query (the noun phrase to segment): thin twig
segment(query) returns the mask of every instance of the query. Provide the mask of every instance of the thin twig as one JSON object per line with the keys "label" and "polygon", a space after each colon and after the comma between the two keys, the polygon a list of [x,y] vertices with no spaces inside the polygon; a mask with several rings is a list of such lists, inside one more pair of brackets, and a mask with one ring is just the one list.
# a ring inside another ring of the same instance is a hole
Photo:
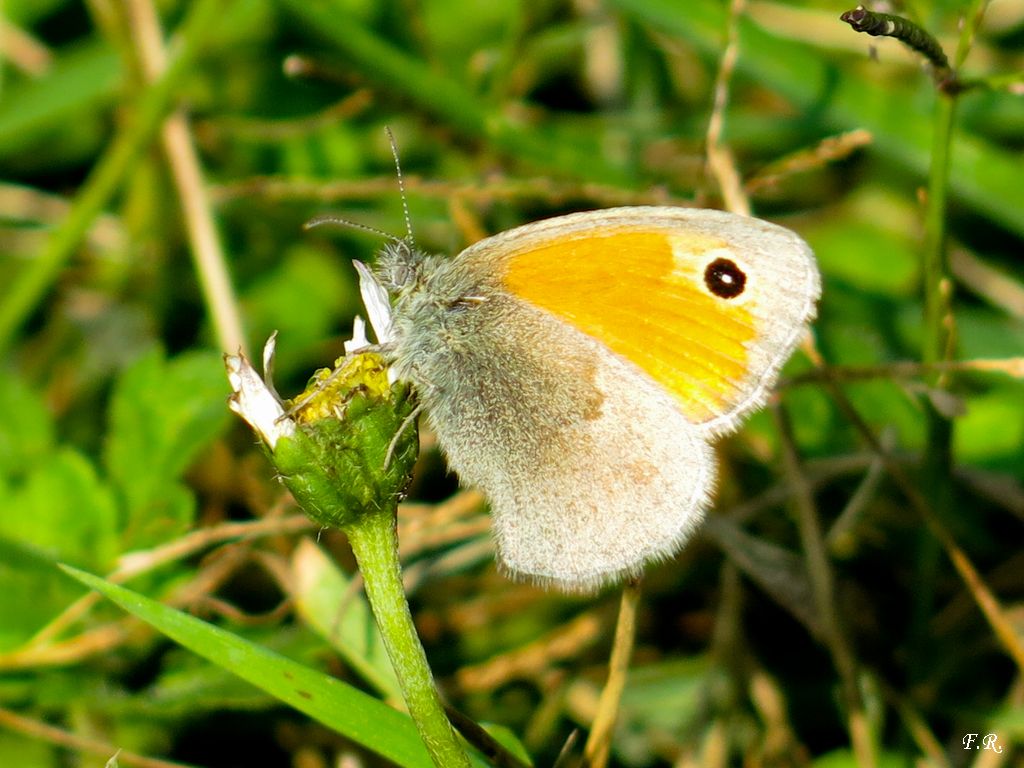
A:
{"label": "thin twig", "polygon": [[[234,522],[197,530],[153,549],[126,553],[120,557],[118,567],[105,578],[111,583],[121,584],[138,575],[149,572],[166,564],[184,559],[213,545],[232,540],[244,540],[267,536],[308,531],[315,526],[305,515],[294,515],[287,517],[276,517],[244,522]],[[38,647],[49,643],[103,598],[97,592],[90,592],[70,605],[42,629],[27,643],[25,647]]]}
{"label": "thin twig", "polygon": [[729,89],[739,51],[738,38],[739,19],[745,8],[746,0],[731,0],[727,32],[727,40],[716,78],[713,107],[706,134],[706,147],[708,168],[716,180],[723,197],[726,210],[746,216],[750,216],[750,205],[731,152],[721,141],[724,124],[724,117],[729,97]]}
{"label": "thin twig", "polygon": [[366,111],[373,103],[373,93],[367,89],[359,89],[315,113],[294,118],[280,119],[262,119],[251,117],[224,116],[192,121],[195,134],[206,140],[213,139],[222,142],[242,140],[249,142],[281,142],[297,138],[303,138],[334,127]]}
{"label": "thin twig", "polygon": [[478,664],[460,668],[456,675],[457,686],[462,692],[471,693],[492,691],[514,679],[529,679],[537,677],[554,663],[563,659],[579,657],[581,651],[597,642],[602,636],[604,625],[597,612],[588,611],[524,646]]}
{"label": "thin twig", "polygon": [[971,7],[964,14],[961,31],[956,52],[954,58],[954,67],[958,70],[964,63],[973,45],[978,30],[983,20],[986,9],[988,5],[988,0],[973,0]]}
{"label": "thin twig", "polygon": [[[488,204],[497,200],[539,200],[555,205],[575,200],[589,200],[606,207],[622,205],[669,205],[681,207],[693,206],[692,200],[672,194],[660,187],[632,190],[601,184],[576,181],[561,181],[546,177],[522,178],[508,178],[496,175],[478,182],[465,183],[423,179],[414,175],[406,175],[404,179],[407,190],[421,197],[444,200],[455,198]],[[384,177],[330,181],[283,176],[258,176],[212,187],[211,192],[215,201],[221,203],[245,197],[258,197],[272,201],[309,200],[324,204],[394,195],[394,174]]]}
{"label": "thin twig", "polygon": [[[850,548],[853,540],[853,533],[863,514],[874,500],[884,473],[884,464],[880,458],[875,456],[861,481],[829,529],[826,540],[830,552],[837,553]],[[883,445],[886,450],[891,450],[895,444],[895,431],[888,430],[882,434]]]}
{"label": "thin twig", "polygon": [[609,758],[614,726],[617,719],[622,695],[626,682],[635,639],[637,609],[641,593],[639,580],[634,580],[624,586],[621,599],[620,609],[609,666],[608,678],[599,700],[598,707],[584,750],[584,765],[588,768],[604,768]]}
{"label": "thin twig", "polygon": [[862,147],[869,145],[873,140],[873,135],[865,129],[855,129],[838,135],[826,137],[810,148],[804,148],[773,161],[745,181],[745,192],[750,195],[775,186],[791,176],[822,168],[829,164],[844,159]]}
{"label": "thin twig", "polygon": [[119,763],[140,768],[195,768],[192,764],[164,760],[121,749],[107,742],[96,739],[83,737],[68,731],[43,722],[25,717],[5,708],[0,708],[0,725],[18,733],[78,752],[107,757],[117,754]]}
{"label": "thin twig", "polygon": [[122,645],[130,635],[131,619],[122,619],[117,621],[82,632],[68,639],[50,643],[45,646],[36,646],[26,645],[20,648],[0,654],[0,670],[38,669],[42,667],[56,667],[72,665],[90,657],[108,655]]}

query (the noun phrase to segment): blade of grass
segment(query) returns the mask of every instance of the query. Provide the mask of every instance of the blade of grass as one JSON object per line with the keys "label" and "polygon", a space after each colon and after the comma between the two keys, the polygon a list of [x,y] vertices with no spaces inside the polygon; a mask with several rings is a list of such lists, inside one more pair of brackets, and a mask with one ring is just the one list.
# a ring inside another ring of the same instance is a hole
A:
{"label": "blade of grass", "polygon": [[370,750],[402,766],[429,768],[433,765],[409,717],[392,709],[376,699],[342,682],[251,643],[229,632],[70,566],[61,566],[70,576],[102,594],[128,612],[152,625],[164,634],[195,653],[218,665]]}
{"label": "blade of grass", "polygon": [[4,92],[0,105],[0,158],[15,156],[59,126],[75,121],[86,108],[113,97],[121,74],[117,56],[107,45],[90,42],[58,56],[52,68],[46,76],[17,84]]}

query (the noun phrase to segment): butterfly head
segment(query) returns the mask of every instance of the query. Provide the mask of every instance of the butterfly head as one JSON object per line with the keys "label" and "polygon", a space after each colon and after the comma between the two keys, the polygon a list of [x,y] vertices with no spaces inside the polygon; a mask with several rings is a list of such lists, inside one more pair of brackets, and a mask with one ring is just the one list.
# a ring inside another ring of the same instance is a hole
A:
{"label": "butterfly head", "polygon": [[384,245],[376,261],[375,273],[380,284],[393,296],[401,296],[422,285],[423,277],[423,263],[428,257],[407,238],[391,240]]}

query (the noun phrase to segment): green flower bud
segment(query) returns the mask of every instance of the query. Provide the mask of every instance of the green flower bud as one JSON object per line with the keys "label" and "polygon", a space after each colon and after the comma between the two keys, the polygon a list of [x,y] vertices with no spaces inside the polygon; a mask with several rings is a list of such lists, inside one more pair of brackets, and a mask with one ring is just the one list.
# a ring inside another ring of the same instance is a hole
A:
{"label": "green flower bud", "polygon": [[[340,359],[335,370],[318,371],[294,406],[286,412],[287,402],[275,417],[264,415],[261,422],[273,424],[273,429],[258,426],[245,407],[246,402],[267,404],[266,392],[244,389],[244,384],[253,387],[251,367],[240,355],[226,358],[231,380],[236,389],[231,406],[257,428],[281,477],[307,515],[322,526],[346,529],[366,515],[395,509],[407,488],[418,452],[418,439],[413,402],[406,385],[389,383],[386,362],[377,352],[363,352]],[[258,383],[270,393],[274,390],[257,377]]]}

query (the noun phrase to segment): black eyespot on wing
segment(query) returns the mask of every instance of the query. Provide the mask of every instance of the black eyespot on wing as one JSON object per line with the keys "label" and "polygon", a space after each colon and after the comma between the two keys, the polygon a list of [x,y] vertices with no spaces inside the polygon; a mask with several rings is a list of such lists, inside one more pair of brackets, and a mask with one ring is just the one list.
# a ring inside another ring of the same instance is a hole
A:
{"label": "black eyespot on wing", "polygon": [[704,280],[707,287],[714,295],[724,299],[733,299],[744,292],[747,277],[745,273],[735,262],[725,258],[718,258],[708,265],[704,274]]}

